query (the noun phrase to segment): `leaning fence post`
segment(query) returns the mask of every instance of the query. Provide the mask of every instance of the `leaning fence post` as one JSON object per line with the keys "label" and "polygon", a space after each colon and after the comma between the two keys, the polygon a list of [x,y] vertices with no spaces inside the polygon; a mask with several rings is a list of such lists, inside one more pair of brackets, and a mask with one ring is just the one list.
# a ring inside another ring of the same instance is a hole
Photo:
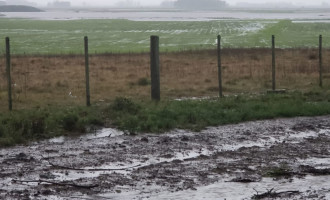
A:
{"label": "leaning fence post", "polygon": [[151,36],[150,39],[150,60],[151,80],[151,96],[152,100],[156,100],[159,101],[160,99],[160,78],[159,59],[159,37],[157,36]]}
{"label": "leaning fence post", "polygon": [[276,36],[272,35],[272,90],[275,91],[276,87],[276,79],[275,81],[276,77],[275,64],[275,37]]}
{"label": "leaning fence post", "polygon": [[9,37],[6,37],[6,70],[8,85],[8,103],[9,109],[11,112],[12,108],[12,92],[11,75],[11,64],[10,47],[10,41]]}
{"label": "leaning fence post", "polygon": [[319,86],[321,87],[323,86],[322,73],[323,69],[322,62],[323,64],[322,55],[322,35],[320,35],[319,38]]}
{"label": "leaning fence post", "polygon": [[90,93],[89,76],[89,63],[88,46],[88,38],[86,35],[84,38],[84,42],[85,58],[85,69],[86,85],[86,105],[89,106],[91,105],[90,100]]}
{"label": "leaning fence post", "polygon": [[222,73],[221,58],[221,37],[222,36],[218,35],[217,40],[217,48],[218,64],[218,73],[219,89],[219,97],[223,97],[222,84]]}

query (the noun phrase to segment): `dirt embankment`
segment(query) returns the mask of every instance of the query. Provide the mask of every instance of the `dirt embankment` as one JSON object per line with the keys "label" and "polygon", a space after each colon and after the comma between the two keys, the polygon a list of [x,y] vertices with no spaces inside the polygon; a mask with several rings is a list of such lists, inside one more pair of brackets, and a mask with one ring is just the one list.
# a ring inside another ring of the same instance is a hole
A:
{"label": "dirt embankment", "polygon": [[276,199],[330,199],[330,193],[330,121],[330,116],[323,117],[286,119],[251,122],[239,124],[208,128],[199,133],[177,130],[162,135],[148,134],[130,136],[113,129],[105,129],[96,133],[76,138],[59,138],[23,146],[1,149],[0,154],[0,198],[5,199],[155,199],[265,199],[269,198]]}

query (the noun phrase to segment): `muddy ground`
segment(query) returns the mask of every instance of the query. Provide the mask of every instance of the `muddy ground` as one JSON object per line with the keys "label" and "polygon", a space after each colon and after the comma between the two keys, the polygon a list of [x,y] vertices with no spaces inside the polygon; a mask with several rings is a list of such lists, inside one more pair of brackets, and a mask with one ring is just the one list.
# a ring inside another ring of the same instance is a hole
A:
{"label": "muddy ground", "polygon": [[284,119],[270,120],[215,127],[210,127],[198,133],[184,130],[176,130],[163,134],[153,134],[131,135],[109,128],[76,138],[69,138],[61,137],[24,146],[18,146],[0,150],[0,199],[191,199],[326,199],[330,199],[330,116],[323,117]]}

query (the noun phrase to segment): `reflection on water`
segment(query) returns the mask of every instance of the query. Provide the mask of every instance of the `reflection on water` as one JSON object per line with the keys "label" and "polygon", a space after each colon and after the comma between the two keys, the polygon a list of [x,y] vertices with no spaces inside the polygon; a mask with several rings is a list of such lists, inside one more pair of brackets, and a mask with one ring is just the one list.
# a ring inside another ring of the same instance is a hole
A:
{"label": "reflection on water", "polygon": [[281,19],[304,20],[314,19],[313,23],[319,20],[326,22],[329,22],[330,14],[326,12],[318,11],[306,11],[276,12],[262,12],[264,11],[256,12],[232,11],[186,11],[182,12],[172,11],[161,11],[163,12],[151,11],[146,12],[140,11],[123,11],[113,10],[115,11],[102,12],[80,11],[81,12],[71,11],[63,11],[31,12],[27,13],[23,12],[13,12],[5,13],[5,18],[26,18],[44,20],[68,20],[91,19],[125,19],[137,21],[206,21],[213,20],[236,19]]}
{"label": "reflection on water", "polygon": [[[271,178],[263,178],[260,182],[250,183],[241,183],[220,181],[214,184],[200,187],[195,190],[181,191],[172,193],[170,192],[148,193],[141,193],[138,191],[134,192],[130,191],[126,193],[116,194],[116,193],[100,195],[102,197],[112,199],[122,199],[120,200],[137,199],[162,200],[172,199],[181,200],[198,200],[202,199],[215,200],[226,199],[235,200],[250,199],[258,191],[259,195],[272,189],[277,192],[294,191],[299,191],[306,194],[308,192],[318,188],[324,188],[325,195],[325,199],[330,199],[330,194],[328,191],[330,187],[330,176],[307,176],[303,178],[285,179],[276,181]],[[153,191],[152,189],[149,191]]]}
{"label": "reflection on water", "polygon": [[95,133],[85,135],[80,137],[82,139],[94,139],[106,137],[115,137],[119,136],[124,135],[124,132],[120,131],[116,129],[109,128],[105,128],[100,130]]}
{"label": "reflection on water", "polygon": [[[110,137],[115,137],[119,136],[124,135],[124,132],[120,131],[116,129],[108,128],[104,128],[100,130],[99,130],[94,133],[87,134],[79,137],[81,138],[79,139],[89,140],[101,138]],[[70,139],[70,138],[70,137],[61,136],[59,137],[54,138],[47,140],[51,143],[60,143],[60,144],[65,142],[65,141]],[[75,139],[73,138],[71,138],[71,139]]]}

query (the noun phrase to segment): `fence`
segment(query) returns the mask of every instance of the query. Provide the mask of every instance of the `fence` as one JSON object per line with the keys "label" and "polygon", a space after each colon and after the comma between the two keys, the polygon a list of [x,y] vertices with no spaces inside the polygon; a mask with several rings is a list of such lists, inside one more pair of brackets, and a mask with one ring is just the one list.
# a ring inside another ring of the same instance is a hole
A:
{"label": "fence", "polygon": [[[277,79],[290,79],[305,74],[299,81],[312,80],[316,81],[314,73],[318,74],[318,84],[321,88],[324,84],[323,78],[329,71],[328,67],[324,70],[325,66],[325,62],[329,66],[329,60],[324,61],[324,53],[329,54],[329,50],[322,48],[322,35],[319,36],[319,49],[277,49],[275,45],[275,36],[271,36],[271,52],[264,48],[258,49],[221,49],[221,38],[219,34],[217,38],[217,50],[198,50],[182,52],[172,52],[162,53],[163,57],[167,56],[164,60],[160,59],[159,46],[159,36],[151,36],[150,41],[150,59],[146,60],[146,54],[142,53],[132,54],[119,54],[89,55],[88,48],[88,38],[84,36],[85,92],[86,106],[91,106],[90,79],[94,80],[99,79],[105,82],[107,78],[101,75],[112,73],[114,74],[112,78],[117,78],[123,75],[118,72],[123,69],[116,66],[124,63],[137,66],[133,69],[126,65],[127,71],[123,74],[129,79],[137,78],[139,79],[128,83],[130,89],[137,90],[132,96],[139,92],[140,88],[134,86],[143,86],[151,84],[151,97],[155,100],[160,100],[162,87],[170,97],[177,92],[181,94],[177,96],[189,96],[189,92],[198,95],[207,95],[216,91],[221,98],[224,91],[230,93],[231,88],[240,87],[249,92],[250,87],[248,83],[244,82],[245,79],[255,79],[264,76],[265,82],[264,88],[269,89],[268,81],[271,80],[271,90],[276,92],[277,84]],[[6,38],[6,71],[8,102],[8,108],[12,111],[13,103],[13,98],[18,103],[23,100],[12,96],[13,87],[17,87],[17,78],[13,83],[11,75],[21,73],[20,84],[21,86],[23,81],[26,85],[20,89],[18,93],[27,96],[27,86],[30,73],[35,73],[42,76],[51,67],[55,67],[53,71],[59,71],[52,76],[55,79],[65,75],[65,70],[66,66],[70,67],[71,75],[72,79],[82,76],[80,67],[83,63],[81,55],[69,55],[59,56],[55,55],[41,56],[15,56],[14,66],[12,66],[12,58],[10,54],[10,45],[9,38]],[[50,82],[49,78],[38,84],[43,85],[54,90],[66,89],[68,84],[64,81]],[[190,85],[185,92],[171,89],[171,81],[178,85],[183,84]],[[120,86],[121,80],[114,84],[118,95],[123,92],[125,85]],[[200,87],[201,84],[194,81],[200,77],[204,78],[201,83],[209,86],[199,91],[194,87]],[[77,96],[75,92],[69,91],[67,97],[74,99],[81,99],[81,95]],[[94,66],[101,65],[100,71],[94,71],[90,75],[90,63]],[[107,90],[104,84],[96,86],[92,92],[93,95],[97,96],[97,88],[103,88]],[[186,81],[179,81],[184,76],[184,73],[194,76]],[[19,68],[22,63],[29,66],[25,69],[21,69],[13,70],[12,67]],[[171,74],[175,74],[176,81],[166,76],[167,73]],[[48,58],[49,64],[40,64],[44,58]],[[296,56],[298,58],[290,65],[289,60]],[[44,93],[36,87],[34,93]],[[285,71],[291,70],[290,74],[297,74],[294,76],[288,75]],[[82,89],[82,84],[78,83],[76,88]],[[141,75],[141,70],[144,77],[136,77],[136,73]],[[228,77],[228,74],[236,74],[237,77]],[[39,95],[34,101],[38,101],[43,95]],[[205,76],[203,70],[210,70]],[[34,65],[41,65],[41,68],[35,68]],[[46,98],[56,100],[50,95]],[[104,101],[104,99],[97,97],[98,101]],[[149,71],[145,66],[150,63]],[[184,69],[187,65],[193,69]],[[161,78],[168,79],[162,82]],[[272,78],[267,78],[270,73]],[[52,65],[50,59],[54,59]],[[270,55],[271,61],[267,60]],[[175,61],[182,63],[175,64]],[[31,79],[34,79],[39,76],[35,76]],[[277,72],[282,70],[282,74]],[[108,62],[112,59],[113,63]],[[28,68],[32,66],[33,70]],[[299,65],[304,66],[302,69]],[[105,64],[97,64],[104,62]],[[282,59],[277,59],[282,56]],[[32,90],[33,86],[29,88]]]}

